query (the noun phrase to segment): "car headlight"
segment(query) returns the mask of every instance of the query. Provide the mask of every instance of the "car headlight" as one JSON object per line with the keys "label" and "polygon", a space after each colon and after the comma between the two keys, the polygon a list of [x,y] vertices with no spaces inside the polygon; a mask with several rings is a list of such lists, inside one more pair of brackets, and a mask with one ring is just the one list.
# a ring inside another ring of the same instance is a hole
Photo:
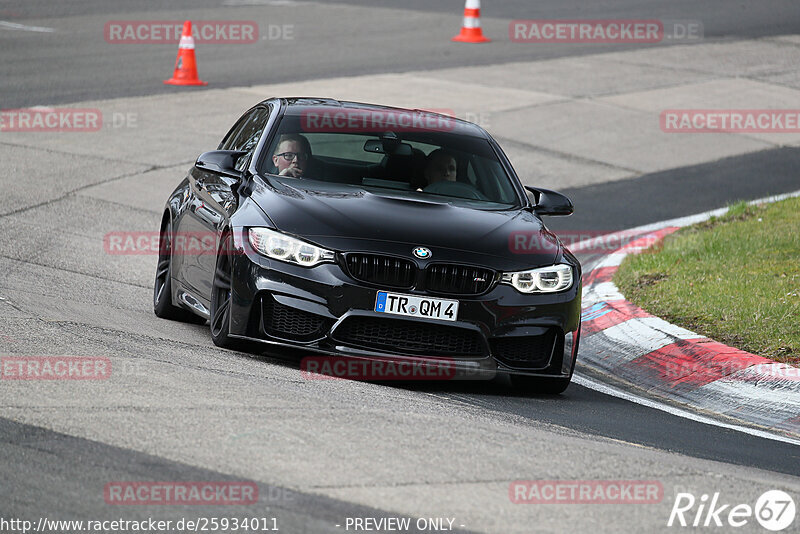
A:
{"label": "car headlight", "polygon": [[249,241],[254,250],[261,254],[270,258],[307,267],[312,267],[321,263],[333,261],[335,256],[333,251],[321,248],[301,240],[267,228],[250,228],[248,232]]}
{"label": "car headlight", "polygon": [[517,272],[504,273],[501,278],[501,283],[505,283],[511,285],[521,293],[552,293],[566,290],[572,286],[573,280],[573,270],[570,265],[562,264]]}

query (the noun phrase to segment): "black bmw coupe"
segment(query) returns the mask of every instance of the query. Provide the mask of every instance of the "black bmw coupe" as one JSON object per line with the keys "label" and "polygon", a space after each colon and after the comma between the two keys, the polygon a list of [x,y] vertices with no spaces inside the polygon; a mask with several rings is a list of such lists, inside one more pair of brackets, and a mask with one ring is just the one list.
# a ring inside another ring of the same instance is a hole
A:
{"label": "black bmw coupe", "polygon": [[561,393],[571,381],[580,337],[581,269],[579,262],[543,224],[540,215],[571,215],[572,202],[557,192],[523,186],[502,149],[480,126],[436,113],[317,98],[277,98],[265,100],[246,112],[225,136],[217,150],[202,154],[166,202],[161,225],[161,244],[154,289],[154,311],[159,318],[209,322],[213,343],[225,348],[292,346],[313,355],[369,361],[417,362],[454,367],[461,376],[485,377],[501,372],[510,374],[515,386],[539,392]]}

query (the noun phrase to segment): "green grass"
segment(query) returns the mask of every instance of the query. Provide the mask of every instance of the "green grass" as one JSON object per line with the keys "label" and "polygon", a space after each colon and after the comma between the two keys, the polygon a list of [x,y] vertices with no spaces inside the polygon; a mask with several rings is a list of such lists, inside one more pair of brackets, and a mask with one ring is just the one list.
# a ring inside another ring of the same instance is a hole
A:
{"label": "green grass", "polygon": [[800,365],[800,197],[762,206],[749,206],[744,202],[732,205],[726,215],[677,231],[641,254],[628,256],[613,279],[626,298],[654,315],[731,346],[781,362]]}

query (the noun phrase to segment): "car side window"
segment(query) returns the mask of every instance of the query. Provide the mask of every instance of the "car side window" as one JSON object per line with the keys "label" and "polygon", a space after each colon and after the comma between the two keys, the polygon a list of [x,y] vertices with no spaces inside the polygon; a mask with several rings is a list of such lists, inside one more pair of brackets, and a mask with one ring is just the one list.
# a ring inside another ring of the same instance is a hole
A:
{"label": "car side window", "polygon": [[235,150],[248,152],[248,156],[244,156],[239,159],[236,166],[237,170],[243,170],[247,163],[260,138],[270,114],[270,106],[256,108],[241,118],[238,124],[230,133],[220,146],[220,150]]}
{"label": "car side window", "polygon": [[228,133],[223,140],[219,145],[217,149],[220,150],[230,150],[233,143],[238,137],[239,132],[247,121],[250,115],[250,112],[237,121],[232,129]]}

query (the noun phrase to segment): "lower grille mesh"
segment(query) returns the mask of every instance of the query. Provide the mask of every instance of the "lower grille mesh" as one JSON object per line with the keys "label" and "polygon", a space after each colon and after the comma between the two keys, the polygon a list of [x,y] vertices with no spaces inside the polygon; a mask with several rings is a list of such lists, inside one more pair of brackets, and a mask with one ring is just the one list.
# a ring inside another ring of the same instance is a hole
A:
{"label": "lower grille mesh", "polygon": [[492,338],[490,344],[493,357],[511,367],[531,369],[540,369],[548,366],[556,337],[556,330],[551,328],[547,333],[537,336],[527,336]]}
{"label": "lower grille mesh", "polygon": [[390,352],[399,352],[436,356],[463,356],[474,357],[483,355],[481,339],[478,333],[458,327],[393,319],[386,319],[366,317],[351,317],[343,322],[334,333],[335,339],[346,344]]}
{"label": "lower grille mesh", "polygon": [[289,339],[304,340],[320,337],[325,333],[333,321],[322,316],[294,308],[280,303],[270,296],[265,296],[262,302],[262,322],[265,333],[272,336]]}

